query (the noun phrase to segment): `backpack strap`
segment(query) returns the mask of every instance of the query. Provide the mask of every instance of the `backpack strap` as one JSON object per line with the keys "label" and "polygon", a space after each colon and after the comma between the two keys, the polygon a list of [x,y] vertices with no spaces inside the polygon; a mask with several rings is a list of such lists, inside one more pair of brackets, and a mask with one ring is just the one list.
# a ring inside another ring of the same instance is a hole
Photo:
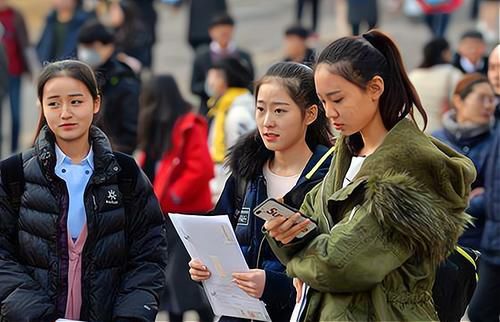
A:
{"label": "backpack strap", "polygon": [[133,201],[133,192],[136,185],[138,168],[137,164],[133,158],[120,152],[114,152],[115,157],[117,161],[121,168],[121,170],[118,174],[118,183],[119,189],[123,199],[125,207],[129,208]]}
{"label": "backpack strap", "polygon": [[1,179],[5,189],[11,200],[11,204],[14,210],[17,212],[19,211],[21,202],[21,198],[24,191],[25,182],[23,164],[22,153],[12,155],[12,156],[4,160],[0,164],[0,173]]}

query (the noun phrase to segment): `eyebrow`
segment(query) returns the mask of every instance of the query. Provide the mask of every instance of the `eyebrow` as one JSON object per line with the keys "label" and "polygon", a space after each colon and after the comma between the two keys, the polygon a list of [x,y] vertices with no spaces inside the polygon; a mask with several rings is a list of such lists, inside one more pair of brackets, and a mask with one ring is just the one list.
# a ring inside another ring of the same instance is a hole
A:
{"label": "eyebrow", "polygon": [[[288,102],[282,101],[273,101],[269,104],[272,105],[285,105],[289,106],[290,104]],[[267,103],[263,100],[258,100],[257,103],[265,103],[263,104]]]}
{"label": "eyebrow", "polygon": [[337,90],[335,90],[328,93],[325,95],[328,97],[341,92],[341,90],[339,89]]}
{"label": "eyebrow", "polygon": [[[73,93],[75,94],[70,94],[67,96],[72,97],[81,97],[85,96],[81,93]],[[49,97],[46,99],[51,99],[58,98],[61,96],[59,95],[54,95]]]}

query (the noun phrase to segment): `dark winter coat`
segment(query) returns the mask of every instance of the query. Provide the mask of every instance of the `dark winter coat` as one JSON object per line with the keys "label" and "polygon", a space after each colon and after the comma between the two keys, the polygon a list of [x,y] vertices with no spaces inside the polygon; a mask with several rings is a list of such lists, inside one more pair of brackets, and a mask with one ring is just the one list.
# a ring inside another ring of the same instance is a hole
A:
{"label": "dark winter coat", "polygon": [[77,10],[72,18],[68,23],[62,52],[58,56],[55,52],[56,41],[55,36],[55,27],[57,23],[57,13],[54,11],[49,14],[46,20],[44,28],[36,49],[38,54],[38,57],[41,63],[50,62],[63,59],[75,58],[77,54],[78,34],[81,27],[90,17],[91,15],[82,10]]}
{"label": "dark winter coat", "polygon": [[371,23],[376,23],[378,20],[378,15],[377,0],[348,0],[348,22],[351,24],[358,24],[365,21]]}
{"label": "dark winter coat", "polygon": [[198,44],[208,44],[211,40],[208,33],[209,26],[214,17],[223,14],[227,11],[226,0],[191,0],[190,6],[188,34],[188,41],[191,45],[193,47]]}
{"label": "dark winter coat", "polygon": [[131,155],[137,147],[137,140],[138,114],[139,108],[140,82],[130,67],[116,59],[113,55],[109,60],[102,65],[96,70],[102,91],[102,98],[103,100],[97,124],[107,135],[111,142],[113,149]]}
{"label": "dark winter coat", "polygon": [[[94,154],[94,172],[86,188],[84,201],[87,218],[88,235],[82,256],[82,303],[80,320],[91,321],[154,321],[157,313],[159,293],[164,285],[163,273],[166,265],[166,241],[164,219],[151,187],[144,174],[138,170],[136,183],[132,193],[134,202],[125,210],[117,182],[117,174],[121,171],[105,135],[97,127],[91,127],[91,142]],[[25,188],[18,213],[13,210],[3,184],[0,185],[0,321],[53,321],[64,316],[67,298],[68,276],[67,218],[69,196],[64,181],[56,176],[54,170],[56,159],[53,134],[45,126],[38,138],[34,148],[23,154]],[[110,195],[117,196],[111,200]]]}
{"label": "dark winter coat", "polygon": [[[481,67],[474,72],[480,73],[484,75],[487,75],[488,67],[488,58],[489,57],[485,56],[481,58]],[[467,73],[463,67],[462,66],[460,61],[462,57],[457,53],[455,53],[453,57],[452,64],[455,67],[465,74]]]}
{"label": "dark winter coat", "polygon": [[481,244],[482,254],[481,258],[493,264],[500,266],[500,128],[497,124],[494,135],[494,141],[490,150],[490,157],[487,168],[485,178],[486,202],[486,212],[487,216],[484,228],[482,240]]}
{"label": "dark winter coat", "polygon": [[[488,158],[490,154],[490,150],[493,145],[493,129],[469,138],[462,137],[458,137],[457,133],[454,134],[452,130],[447,128],[448,122],[444,122],[444,128],[431,134],[436,138],[447,144],[458,152],[470,158],[473,162],[477,172],[476,180],[472,184],[472,189],[485,186],[485,178]],[[475,218],[474,222],[474,226],[469,226],[459,240],[459,244],[465,246],[478,250],[480,250],[481,237],[482,237],[486,215],[486,207],[485,194],[478,195],[470,200],[466,212]],[[451,114],[448,112],[445,117]]]}
{"label": "dark winter coat", "polygon": [[[266,304],[266,308],[271,317],[272,321],[289,321],[295,302],[295,290],[292,284],[292,279],[286,276],[284,267],[278,260],[271,250],[262,231],[264,220],[253,215],[253,209],[267,198],[266,182],[262,172],[262,167],[254,168],[250,174],[247,169],[253,166],[245,163],[261,163],[255,160],[256,152],[244,145],[244,141],[240,141],[235,147],[231,156],[232,171],[214,211],[215,214],[229,214],[231,221],[237,224],[235,230],[236,235],[249,268],[259,268],[265,270],[266,276],[265,288],[261,300]],[[302,173],[295,187],[285,195],[284,200],[290,206],[298,208],[307,192],[322,180],[328,169],[332,159],[330,150],[324,146],[317,146]],[[244,196],[239,196],[238,188],[242,180],[247,180]]]}

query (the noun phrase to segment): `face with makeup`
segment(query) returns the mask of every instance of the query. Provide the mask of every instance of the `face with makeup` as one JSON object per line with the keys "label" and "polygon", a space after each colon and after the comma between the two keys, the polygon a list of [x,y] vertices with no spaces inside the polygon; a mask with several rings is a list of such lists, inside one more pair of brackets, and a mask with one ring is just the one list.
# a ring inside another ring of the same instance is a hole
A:
{"label": "face with makeup", "polygon": [[316,120],[317,114],[317,106],[313,105],[305,109],[298,106],[290,96],[284,86],[276,80],[272,80],[262,84],[258,89],[256,103],[256,112],[255,117],[259,133],[267,149],[276,152],[283,152],[305,142],[306,133],[308,126]]}
{"label": "face with makeup", "polygon": [[50,129],[54,134],[58,143],[61,142],[69,143],[81,140],[87,140],[89,135],[89,131],[94,115],[99,111],[100,105],[100,98],[94,99],[84,83],[74,78],[65,76],[59,76],[51,79],[46,82],[43,89],[43,94],[41,101],[44,116]]}

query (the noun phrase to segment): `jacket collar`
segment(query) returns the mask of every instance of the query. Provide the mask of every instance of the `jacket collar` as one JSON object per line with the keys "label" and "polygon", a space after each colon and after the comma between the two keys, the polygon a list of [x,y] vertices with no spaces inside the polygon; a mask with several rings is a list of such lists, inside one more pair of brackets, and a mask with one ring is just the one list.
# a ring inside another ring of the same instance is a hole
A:
{"label": "jacket collar", "polygon": [[[94,174],[91,180],[91,182],[98,184],[102,183],[119,172],[121,168],[116,160],[112,151],[110,142],[104,133],[98,128],[93,125],[90,129],[90,139],[94,155]],[[41,130],[39,135],[36,140],[34,146],[36,155],[44,173],[48,180],[51,181],[55,180],[54,169],[56,162],[55,139],[54,135],[46,124]]]}

